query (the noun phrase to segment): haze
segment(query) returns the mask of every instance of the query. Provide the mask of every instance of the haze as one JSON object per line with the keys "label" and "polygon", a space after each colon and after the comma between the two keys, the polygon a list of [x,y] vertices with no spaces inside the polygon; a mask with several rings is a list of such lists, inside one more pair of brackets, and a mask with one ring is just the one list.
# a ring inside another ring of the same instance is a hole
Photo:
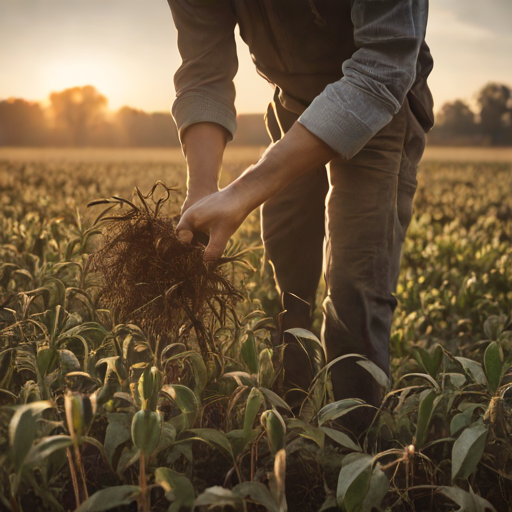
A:
{"label": "haze", "polygon": [[[180,62],[176,44],[176,35],[169,7],[165,0],[0,0],[0,99],[19,97],[39,101],[45,100],[51,92],[77,85],[92,84],[108,97],[112,110],[127,105],[149,111],[168,111],[174,98],[173,75]],[[435,59],[435,69],[430,81],[437,109],[446,101],[460,98],[471,101],[475,92],[488,81],[495,81],[512,85],[512,1],[506,0],[430,0],[430,21],[427,39]],[[237,108],[240,113],[263,112],[271,98],[271,92],[267,84],[256,74],[246,45],[238,38],[240,66],[236,79],[237,93]]]}

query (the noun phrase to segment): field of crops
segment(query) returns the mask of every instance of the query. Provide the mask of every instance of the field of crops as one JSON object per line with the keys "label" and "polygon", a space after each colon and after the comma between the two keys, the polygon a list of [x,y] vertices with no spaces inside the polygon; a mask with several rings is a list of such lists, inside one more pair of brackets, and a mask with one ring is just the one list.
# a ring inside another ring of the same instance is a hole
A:
{"label": "field of crops", "polygon": [[[343,421],[348,411],[365,405],[351,399],[333,403],[328,366],[323,366],[315,334],[302,331],[293,333],[311,357],[316,377],[300,409],[291,410],[283,400],[281,385],[282,347],[276,343],[277,294],[260,246],[258,212],[248,218],[227,251],[233,260],[222,265],[222,276],[243,292],[243,300],[214,297],[193,312],[185,302],[172,302],[172,324],[154,322],[152,305],[127,314],[121,307],[124,296],[112,298],[116,280],[108,291],[92,255],[102,247],[103,233],[112,237],[107,218],[93,224],[103,208],[115,206],[109,213],[134,211],[153,216],[154,202],[139,199],[119,210],[115,202],[86,208],[89,202],[108,195],[129,198],[136,184],[145,194],[157,179],[183,186],[184,166],[177,161],[80,162],[0,159],[0,511],[159,511],[182,512],[193,510],[322,512],[425,511],[504,512],[512,510],[512,163],[422,163],[415,213],[405,246],[391,346],[391,383],[369,363],[365,367],[388,392],[372,426],[367,432],[350,432]],[[182,195],[173,193],[160,212],[170,218],[178,212]],[[241,156],[227,164],[226,181],[252,161]],[[161,292],[167,302],[176,288]]]}

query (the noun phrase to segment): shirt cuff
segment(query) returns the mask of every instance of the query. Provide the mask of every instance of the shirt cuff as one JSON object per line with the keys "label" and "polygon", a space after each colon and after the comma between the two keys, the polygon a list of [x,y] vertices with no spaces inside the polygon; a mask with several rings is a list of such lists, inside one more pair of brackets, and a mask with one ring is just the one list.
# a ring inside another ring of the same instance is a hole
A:
{"label": "shirt cuff", "polygon": [[230,136],[229,141],[232,140],[237,128],[236,113],[234,107],[230,107],[212,96],[202,92],[200,93],[191,93],[185,94],[179,97],[174,101],[171,111],[177,127],[180,141],[185,130],[193,124],[203,122],[210,122],[218,124],[222,126],[229,132]]}
{"label": "shirt cuff", "polygon": [[332,148],[344,158],[349,159],[356,155],[376,133],[390,122],[396,109],[391,105],[364,91],[346,80],[343,79],[330,85],[318,96],[314,100],[297,121]]}

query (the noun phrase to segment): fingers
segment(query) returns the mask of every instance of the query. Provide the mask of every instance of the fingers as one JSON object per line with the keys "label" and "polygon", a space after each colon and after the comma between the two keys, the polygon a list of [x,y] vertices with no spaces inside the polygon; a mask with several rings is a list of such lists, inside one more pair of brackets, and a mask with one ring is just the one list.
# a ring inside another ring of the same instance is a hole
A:
{"label": "fingers", "polygon": [[183,215],[180,220],[176,228],[176,233],[179,240],[186,243],[191,243],[193,238],[192,227],[188,221],[187,215]]}
{"label": "fingers", "polygon": [[210,241],[204,253],[204,262],[210,262],[215,261],[221,257],[230,238],[230,233],[225,231],[212,231],[210,237]]}

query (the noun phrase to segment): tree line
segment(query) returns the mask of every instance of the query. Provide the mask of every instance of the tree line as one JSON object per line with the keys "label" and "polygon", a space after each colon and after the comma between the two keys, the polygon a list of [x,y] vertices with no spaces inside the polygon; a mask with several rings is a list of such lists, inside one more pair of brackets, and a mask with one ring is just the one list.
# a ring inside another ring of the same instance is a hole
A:
{"label": "tree line", "polygon": [[[0,146],[72,146],[137,147],[179,147],[179,142],[172,116],[168,113],[149,113],[126,106],[114,112],[108,111],[108,99],[92,86],[69,88],[59,92],[53,92],[46,107],[39,103],[17,98],[0,101]],[[477,93],[474,107],[461,100],[445,103],[437,114],[435,126],[428,136],[429,144],[501,146],[512,145],[512,89],[506,85],[490,82]],[[238,130],[233,144],[267,146],[269,140],[261,114],[248,114],[238,116]]]}
{"label": "tree line", "polygon": [[[93,86],[69,88],[59,92],[53,92],[49,97],[48,106],[18,98],[0,101],[0,146],[103,147],[179,147],[179,141],[174,121],[170,113],[157,112],[151,113],[125,106],[114,112],[108,110],[108,99]],[[248,114],[238,116],[238,129],[235,144],[268,146],[269,141],[262,114]]]}

